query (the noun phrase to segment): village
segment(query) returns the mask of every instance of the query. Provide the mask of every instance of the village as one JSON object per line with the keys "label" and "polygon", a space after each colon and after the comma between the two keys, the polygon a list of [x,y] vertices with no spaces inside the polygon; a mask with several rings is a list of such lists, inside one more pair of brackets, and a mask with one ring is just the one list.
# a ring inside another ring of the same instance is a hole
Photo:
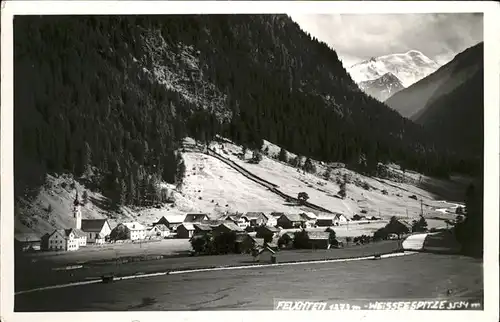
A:
{"label": "village", "polygon": [[[147,225],[137,222],[121,222],[112,229],[107,219],[82,219],[81,207],[82,203],[76,191],[72,212],[73,226],[65,229],[57,229],[40,237],[32,234],[19,234],[15,236],[16,250],[22,252],[74,252],[83,248],[102,247],[109,244],[145,243],[173,239],[190,240],[192,254],[244,253],[259,254],[266,251],[272,254],[281,249],[305,248],[312,249],[320,249],[341,248],[348,245],[357,245],[383,239],[401,239],[414,231],[412,223],[395,217],[384,226],[385,221],[378,217],[372,216],[368,218],[362,215],[355,215],[351,219],[340,213],[319,213],[307,212],[295,213],[273,212],[267,214],[263,212],[227,213],[215,219],[212,214],[198,213],[187,213],[183,215],[164,215],[157,221]],[[337,237],[334,229],[344,226],[369,224],[380,221],[381,228],[372,236],[365,235]],[[225,251],[208,251],[207,241],[211,239],[223,239]],[[221,237],[232,235],[229,240]]]}

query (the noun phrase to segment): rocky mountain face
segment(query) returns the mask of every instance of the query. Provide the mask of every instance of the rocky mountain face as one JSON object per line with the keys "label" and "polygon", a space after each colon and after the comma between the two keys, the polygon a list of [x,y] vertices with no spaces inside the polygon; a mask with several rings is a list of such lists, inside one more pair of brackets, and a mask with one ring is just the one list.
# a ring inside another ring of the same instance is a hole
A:
{"label": "rocky mountain face", "polygon": [[[394,54],[377,57],[351,66],[348,70],[351,76],[358,84],[362,89],[366,89],[367,93],[382,101],[383,101],[398,91],[409,86],[433,72],[440,67],[439,64],[429,58],[419,51],[411,50],[406,53],[400,54]],[[389,77],[387,75],[394,75]]]}
{"label": "rocky mountain face", "polygon": [[393,74],[389,72],[380,77],[376,79],[372,80],[363,81],[358,84],[361,90],[362,90],[367,94],[375,98],[380,101],[384,101],[391,96],[401,90],[405,88],[400,80]]}

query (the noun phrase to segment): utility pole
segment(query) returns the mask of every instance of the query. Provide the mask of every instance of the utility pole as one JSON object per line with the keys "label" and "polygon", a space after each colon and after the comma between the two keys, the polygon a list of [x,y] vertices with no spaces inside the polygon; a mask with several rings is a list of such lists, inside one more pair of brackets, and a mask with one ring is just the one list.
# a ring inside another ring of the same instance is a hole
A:
{"label": "utility pole", "polygon": [[423,201],[421,198],[421,216],[423,216]]}

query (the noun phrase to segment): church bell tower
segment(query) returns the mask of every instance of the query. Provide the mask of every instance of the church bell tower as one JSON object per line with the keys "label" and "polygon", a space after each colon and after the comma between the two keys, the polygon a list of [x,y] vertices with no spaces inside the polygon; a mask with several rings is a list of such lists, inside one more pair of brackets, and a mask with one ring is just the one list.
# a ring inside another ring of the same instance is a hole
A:
{"label": "church bell tower", "polygon": [[82,204],[79,199],[78,191],[76,191],[76,194],[75,199],[73,205],[73,215],[75,222],[75,228],[77,229],[81,229],[82,216],[81,211],[81,206]]}

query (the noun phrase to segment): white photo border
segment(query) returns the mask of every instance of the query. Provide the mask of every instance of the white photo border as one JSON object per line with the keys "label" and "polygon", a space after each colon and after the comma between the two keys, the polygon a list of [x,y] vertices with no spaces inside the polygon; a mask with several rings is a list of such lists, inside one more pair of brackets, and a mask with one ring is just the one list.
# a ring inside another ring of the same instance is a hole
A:
{"label": "white photo border", "polygon": [[[213,320],[249,321],[273,319],[301,320],[328,319],[353,321],[399,319],[407,321],[438,320],[451,318],[455,321],[498,321],[498,296],[499,274],[498,267],[499,241],[498,237],[499,223],[499,159],[500,63],[499,36],[500,6],[494,1],[348,1],[272,1],[55,1],[2,1],[1,18],[1,152],[0,218],[1,222],[0,273],[1,278],[0,305],[0,317],[1,321],[80,321],[157,321],[161,320],[186,321]],[[106,312],[72,313],[14,313],[14,251],[13,247],[14,227],[13,129],[13,15],[79,15],[102,14],[124,15],[129,14],[192,14],[240,13],[253,14],[262,13],[303,14],[349,13],[356,14],[397,13],[438,13],[484,13],[484,55],[485,71],[484,142],[485,146],[484,169],[484,211],[485,215],[484,244],[484,311],[355,311],[330,313],[322,312],[251,311],[247,311],[187,312],[178,311],[160,312]]]}

